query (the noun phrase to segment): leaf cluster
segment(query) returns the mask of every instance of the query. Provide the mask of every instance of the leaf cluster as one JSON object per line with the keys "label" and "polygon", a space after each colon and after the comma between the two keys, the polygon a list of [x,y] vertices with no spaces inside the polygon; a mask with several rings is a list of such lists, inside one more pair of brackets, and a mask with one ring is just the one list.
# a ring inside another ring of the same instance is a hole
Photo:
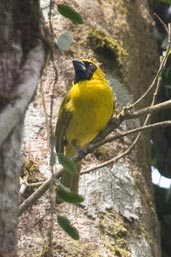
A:
{"label": "leaf cluster", "polygon": [[[56,195],[56,203],[58,204],[64,201],[65,202],[73,204],[79,204],[84,201],[84,197],[81,195],[77,194],[77,193],[72,191],[68,188],[61,184],[60,185],[58,180],[57,184]],[[63,230],[72,238],[76,240],[80,239],[79,238],[79,233],[77,229],[73,226],[71,224],[68,218],[63,216],[59,216],[58,214],[57,219],[58,223]],[[75,162],[63,154],[61,153],[59,154],[58,155],[58,159],[59,163],[63,166],[65,170],[64,172],[66,172],[73,176],[77,174],[78,172],[77,166],[76,166]]]}

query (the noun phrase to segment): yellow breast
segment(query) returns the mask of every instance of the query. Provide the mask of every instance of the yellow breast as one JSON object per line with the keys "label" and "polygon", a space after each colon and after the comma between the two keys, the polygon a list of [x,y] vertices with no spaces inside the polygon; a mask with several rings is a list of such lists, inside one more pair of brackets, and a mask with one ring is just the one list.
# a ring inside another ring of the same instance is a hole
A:
{"label": "yellow breast", "polygon": [[96,137],[100,130],[106,126],[110,119],[112,115],[114,106],[113,101],[113,96],[111,87],[108,85],[106,80],[95,76],[99,74],[95,74],[91,80],[82,81],[76,84],[73,84],[69,94],[70,99],[65,108],[72,113],[71,118],[66,131],[66,138],[68,142],[74,144],[79,147],[82,147],[87,144]]}

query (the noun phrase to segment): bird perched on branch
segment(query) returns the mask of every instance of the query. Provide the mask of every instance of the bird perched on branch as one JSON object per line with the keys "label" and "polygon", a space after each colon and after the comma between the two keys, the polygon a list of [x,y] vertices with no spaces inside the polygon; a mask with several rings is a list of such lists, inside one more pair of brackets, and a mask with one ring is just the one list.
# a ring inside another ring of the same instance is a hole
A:
{"label": "bird perched on branch", "polygon": [[[75,73],[74,81],[72,82],[72,86],[70,90],[64,98],[60,107],[56,128],[56,149],[57,153],[65,153],[65,155],[69,157],[73,157],[76,153],[78,149],[82,148],[92,141],[97,135],[107,124],[111,118],[113,113],[114,107],[113,95],[112,90],[107,81],[103,73],[99,67],[93,62],[87,59],[83,59],[82,61],[78,60],[73,60],[73,64]],[[75,175],[71,175],[65,171],[62,175],[61,181],[64,186],[69,187],[73,191],[78,192],[79,178],[79,174]]]}

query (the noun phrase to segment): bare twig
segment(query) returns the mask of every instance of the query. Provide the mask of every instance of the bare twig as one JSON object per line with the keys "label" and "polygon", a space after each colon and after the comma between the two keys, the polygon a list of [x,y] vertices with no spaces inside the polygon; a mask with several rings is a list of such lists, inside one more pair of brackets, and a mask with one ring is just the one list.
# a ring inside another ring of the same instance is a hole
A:
{"label": "bare twig", "polygon": [[50,135],[49,137],[50,133],[50,129],[48,119],[48,115],[47,108],[46,106],[44,93],[43,89],[42,78],[40,81],[40,90],[42,102],[44,114],[45,116],[45,120],[47,135],[48,141],[48,145],[50,148]]}
{"label": "bare twig", "polygon": [[[88,148],[90,152],[91,152],[98,147],[105,144],[124,137],[130,135],[140,132],[144,131],[149,130],[160,127],[164,127],[171,126],[171,121],[169,120],[167,121],[165,121],[152,124],[143,126],[138,128],[133,129],[128,131],[118,133],[118,134],[105,139],[95,144],[89,146]],[[82,171],[81,174],[84,174],[89,173],[94,170],[96,170],[102,167],[106,166],[112,162],[112,163],[115,162],[121,158],[121,157],[125,156],[125,151],[123,156],[122,155],[122,154],[115,157],[111,160],[104,162],[103,163],[98,165],[94,167],[92,167]],[[127,153],[127,150],[129,154],[129,147],[126,151]]]}
{"label": "bare twig", "polygon": [[167,61],[169,53],[170,47],[170,24],[168,24],[168,43],[166,52],[161,63],[156,75],[151,84],[144,94],[135,102],[131,105],[132,107],[133,108],[145,98],[155,85],[158,79],[161,75],[163,71]]}
{"label": "bare twig", "polygon": [[[44,182],[42,184],[35,192],[20,205],[19,211],[19,215],[20,215],[26,210],[30,207],[32,207],[35,203],[49,188],[55,181],[55,179],[60,177],[63,171],[63,167],[62,166],[58,166],[58,168],[54,173],[54,175],[53,175]],[[140,131],[156,128],[158,127],[171,126],[171,121],[163,121],[165,122],[154,123],[156,124],[147,125],[143,127],[134,129],[120,134],[115,136],[110,140],[110,138],[109,137],[109,142],[115,140],[113,139],[118,139],[124,136],[139,132]],[[82,171],[81,174],[85,174],[90,172],[93,170],[95,170],[105,166],[111,163],[111,161],[110,159],[109,161],[102,163],[102,164],[92,168],[88,169]],[[112,162],[115,162],[121,158],[123,154],[120,155],[112,159],[113,160]],[[93,147],[97,147],[95,144]],[[129,149],[126,150],[129,152]],[[93,149],[89,150],[92,151],[92,150]],[[91,144],[90,147],[91,149]],[[125,156],[125,151],[124,154]]]}
{"label": "bare twig", "polygon": [[171,121],[169,120],[165,121],[164,121],[151,124],[143,126],[133,129],[126,131],[121,131],[115,135],[111,136],[100,141],[94,144],[90,144],[88,147],[90,153],[91,152],[98,147],[105,144],[119,139],[129,135],[136,134],[136,133],[148,130],[151,130],[160,127],[164,127],[171,126]]}
{"label": "bare twig", "polygon": [[53,28],[51,19],[52,15],[52,12],[53,0],[50,0],[49,13],[49,24],[51,39],[51,56],[54,72],[55,70],[55,75],[53,83],[52,90],[50,106],[50,132],[52,136],[53,131],[52,124],[53,109],[53,105],[54,103],[53,98],[54,94],[55,86],[58,80],[58,70],[57,66],[55,62],[54,51],[53,32]]}
{"label": "bare twig", "polygon": [[[171,108],[171,100],[169,100],[158,104],[147,107],[144,108],[136,111],[130,111],[129,108],[125,107],[116,117],[114,117],[112,122],[104,130],[104,134],[103,132],[102,137],[104,137],[106,136],[115,129],[125,120],[133,119],[138,118],[145,115],[149,114],[153,114],[159,111],[164,110],[170,108]],[[97,142],[101,141],[101,134],[96,138],[95,142]]]}
{"label": "bare twig", "polygon": [[54,152],[54,145],[52,144],[53,132],[53,125],[52,121],[53,113],[54,100],[53,99],[55,88],[55,86],[58,80],[58,70],[57,66],[55,62],[54,51],[53,33],[53,28],[51,19],[52,15],[53,0],[50,0],[49,13],[49,24],[51,39],[51,56],[54,72],[55,70],[55,76],[53,81],[51,94],[50,109],[49,121],[49,125],[50,131],[49,129],[50,146],[50,164],[51,172],[53,172],[54,160],[55,153]]}
{"label": "bare twig", "polygon": [[[58,72],[57,67],[55,63],[54,53],[53,34],[53,28],[51,19],[52,15],[52,12],[53,0],[50,0],[49,13],[49,24],[51,39],[51,57],[53,65],[53,68],[55,72],[55,77],[53,81],[51,95],[50,107],[49,124],[49,130],[47,131],[49,139],[50,160],[50,168],[52,176],[52,181],[49,183],[53,183],[54,181],[53,177],[54,175],[54,159],[56,159],[55,156],[56,158],[54,151],[54,146],[52,143],[53,131],[53,127],[52,123],[53,115],[54,97],[55,86],[57,82],[58,78]],[[52,249],[53,233],[54,217],[53,203],[51,193],[49,190],[48,198],[50,206],[50,217],[51,215],[50,225],[48,231],[48,249],[52,254]]]}
{"label": "bare twig", "polygon": [[[107,161],[102,163],[103,164],[100,164],[93,168],[91,168],[91,171],[97,169],[101,168],[115,162],[129,154],[135,146],[140,138],[140,137],[142,133],[141,131],[140,131],[134,140],[131,144],[124,152],[117,156]],[[150,118],[150,115],[152,114],[148,114],[143,124],[144,127],[148,122]],[[152,106],[155,101],[155,98],[154,96],[151,104]],[[84,173],[86,173],[90,172],[90,168],[89,170],[84,171]],[[156,89],[155,93],[157,91]]]}
{"label": "bare twig", "polygon": [[137,111],[131,112],[133,113],[129,112],[128,112],[124,114],[124,119],[129,119],[138,118],[142,116],[143,115],[148,114],[152,114],[157,112],[161,110],[167,109],[171,107],[171,100],[169,100],[158,104],[147,107]]}
{"label": "bare twig", "polygon": [[[88,153],[92,152],[98,147],[108,142],[110,142],[116,139],[119,139],[117,135],[106,139],[105,137],[111,132],[124,120],[138,118],[143,115],[155,113],[161,110],[166,109],[171,107],[171,100],[168,100],[168,101],[148,107],[142,109],[134,112],[127,111],[126,109],[119,114],[118,117],[114,118],[112,123],[103,131],[102,136],[101,134],[96,137],[96,140],[93,140],[86,148],[85,147],[81,157],[79,153],[76,154],[73,159],[76,162],[81,160],[84,153],[84,158]],[[147,124],[147,119],[146,121],[142,127],[133,129],[134,130],[124,132],[122,137],[131,134],[145,130],[146,128],[145,124]],[[153,128],[153,124],[146,127],[149,129],[151,125],[151,128]],[[116,161],[115,158],[110,161],[112,162]],[[156,122],[156,126],[162,126],[157,124]],[[167,125],[163,123],[163,127]],[[97,168],[102,166],[98,165]],[[127,150],[126,153],[127,155]]]}
{"label": "bare twig", "polygon": [[157,13],[153,13],[153,14],[163,26],[163,28],[164,28],[166,33],[168,34],[169,31],[168,30],[167,26],[164,22],[160,17],[160,16],[157,15]]}
{"label": "bare twig", "polygon": [[53,172],[55,173],[51,173],[51,175],[37,190],[22,203],[19,208],[19,215],[20,215],[30,207],[32,207],[39,198],[46,192],[55,181],[55,179],[60,177],[64,169],[63,168],[60,164],[57,169]]}
{"label": "bare twig", "polygon": [[[159,88],[161,80],[161,75],[165,67],[169,54],[169,52],[171,48],[171,26],[169,23],[168,26],[168,43],[166,53],[162,62],[162,65],[160,65],[159,69],[156,76],[151,85],[152,85],[152,87],[157,83],[156,87],[150,107],[153,107],[156,101]],[[117,161],[130,153],[137,143],[141,136],[142,132],[139,132],[135,139],[132,143],[128,148],[128,149],[119,155],[113,158],[112,159],[101,164],[96,166],[97,167],[90,169],[92,170],[100,168]],[[148,114],[143,124],[143,126],[147,125],[149,121],[151,114]],[[141,100],[143,99],[141,98],[147,96],[144,94],[140,99]],[[133,106],[138,103],[139,100],[136,101]],[[146,93],[149,92],[147,89]],[[90,172],[90,171],[91,170],[87,171]],[[151,86],[150,87],[151,89]]]}

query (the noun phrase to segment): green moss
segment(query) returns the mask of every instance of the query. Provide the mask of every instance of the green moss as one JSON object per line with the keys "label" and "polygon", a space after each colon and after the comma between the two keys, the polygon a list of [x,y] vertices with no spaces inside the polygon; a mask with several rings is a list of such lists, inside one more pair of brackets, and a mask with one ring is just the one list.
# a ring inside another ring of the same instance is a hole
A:
{"label": "green moss", "polygon": [[28,159],[29,160],[25,160],[25,162],[23,164],[21,173],[21,177],[26,178],[27,180],[27,182],[36,182],[38,180],[39,176],[37,176],[39,173],[39,168],[37,163],[32,160]]}
{"label": "green moss", "polygon": [[48,247],[47,246],[43,248],[41,253],[40,257],[53,257],[53,255],[52,250]]}
{"label": "green moss", "polygon": [[140,235],[145,238],[145,240],[149,243],[147,244],[152,245],[152,240],[149,235],[149,234],[145,228],[145,225],[142,223],[141,223],[139,228],[140,230]]}
{"label": "green moss", "polygon": [[115,255],[121,257],[126,257],[130,256],[130,253],[126,250],[122,248],[115,246],[114,250],[115,248]]}
{"label": "green moss", "polygon": [[[104,246],[107,250],[111,252],[113,256],[119,256],[126,257],[130,256],[130,253],[127,248],[127,239],[128,233],[126,228],[124,222],[123,218],[116,212],[114,214],[113,210],[112,212],[107,212],[99,217],[99,228],[101,229],[103,237],[104,237],[103,242],[104,242]],[[112,240],[111,241],[111,236],[114,239]]]}
{"label": "green moss", "polygon": [[33,172],[37,171],[38,169],[38,165],[32,160],[26,160],[23,166],[24,170],[28,170],[27,171],[32,173]]}
{"label": "green moss", "polygon": [[116,238],[119,237],[125,237],[127,235],[127,231],[124,225],[124,223],[121,217],[116,213],[106,212],[108,213],[102,214],[99,218],[99,226],[103,233],[107,234]]}
{"label": "green moss", "polygon": [[119,41],[113,38],[110,34],[105,31],[101,29],[93,28],[91,28],[89,32],[88,38],[90,47],[94,50],[97,55],[101,56],[106,65],[110,65],[112,61],[113,62],[114,62],[116,66],[117,63],[118,69],[122,64],[122,59],[126,57],[127,57],[127,52],[121,45]]}

